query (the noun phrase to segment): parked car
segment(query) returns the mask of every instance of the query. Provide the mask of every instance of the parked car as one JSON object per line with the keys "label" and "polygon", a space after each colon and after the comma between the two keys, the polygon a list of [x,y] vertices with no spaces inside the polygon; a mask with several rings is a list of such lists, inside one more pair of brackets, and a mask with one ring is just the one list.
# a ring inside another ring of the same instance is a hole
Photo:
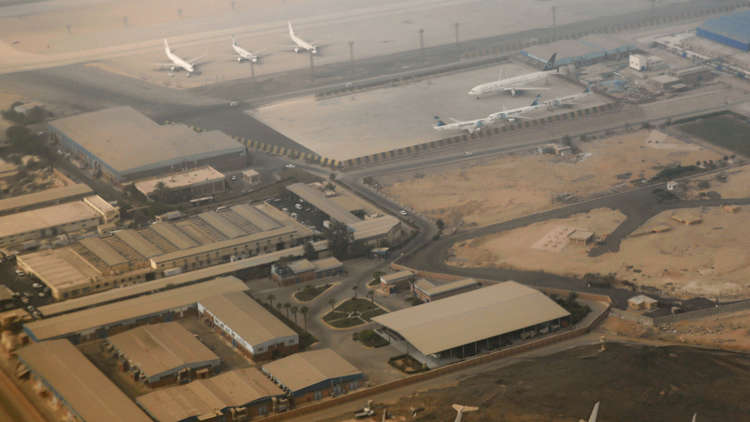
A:
{"label": "parked car", "polygon": [[403,216],[407,216],[408,214],[408,212],[406,210],[402,209],[399,213]]}

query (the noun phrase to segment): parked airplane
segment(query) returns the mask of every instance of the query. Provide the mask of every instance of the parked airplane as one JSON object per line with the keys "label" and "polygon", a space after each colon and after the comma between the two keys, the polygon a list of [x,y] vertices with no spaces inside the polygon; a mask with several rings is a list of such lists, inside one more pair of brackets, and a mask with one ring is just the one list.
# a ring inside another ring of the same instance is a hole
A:
{"label": "parked airplane", "polygon": [[246,60],[252,63],[260,63],[260,55],[254,53],[243,48],[239,46],[234,36],[232,36],[232,47],[237,55],[237,61],[240,62]]}
{"label": "parked airplane", "polygon": [[291,22],[289,20],[288,25],[289,35],[295,46],[293,49],[295,53],[303,52],[304,51],[308,51],[312,54],[318,54],[318,46],[317,46],[302,39],[296,35],[293,29]]}
{"label": "parked airplane", "polygon": [[549,100],[543,102],[542,105],[546,106],[551,109],[552,108],[569,107],[575,104],[579,100],[591,94],[591,89],[587,86],[583,92],[557,98]]}
{"label": "parked airplane", "polygon": [[455,419],[454,422],[462,422],[463,415],[464,413],[473,412],[479,410],[479,408],[477,407],[454,404],[452,405],[453,409],[457,411],[457,414]]}
{"label": "parked airplane", "polygon": [[165,65],[171,70],[169,71],[174,72],[181,69],[187,72],[187,77],[196,72],[195,68],[197,60],[201,58],[200,57],[193,59],[189,61],[183,59],[172,52],[166,39],[164,39],[164,43],[165,51],[167,58],[172,62]]}
{"label": "parked airplane", "polygon": [[539,108],[543,105],[539,101],[541,94],[538,94],[534,99],[530,105],[508,110],[503,110],[489,115],[488,118],[492,121],[504,120],[510,122],[520,118],[524,118],[523,114],[530,112]]}
{"label": "parked airplane", "polygon": [[499,80],[478,85],[472,88],[467,94],[474,96],[478,99],[483,96],[500,92],[510,92],[513,97],[522,91],[537,90],[545,90],[549,88],[545,87],[539,87],[524,85],[543,78],[553,73],[555,68],[555,62],[557,53],[554,53],[546,63],[543,71],[530,73],[508,78],[500,78]]}
{"label": "parked airplane", "polygon": [[459,121],[455,119],[450,119],[452,123],[446,123],[438,116],[434,116],[436,124],[433,128],[439,131],[464,131],[470,134],[478,132],[491,122],[486,118],[482,118],[474,120],[464,121]]}

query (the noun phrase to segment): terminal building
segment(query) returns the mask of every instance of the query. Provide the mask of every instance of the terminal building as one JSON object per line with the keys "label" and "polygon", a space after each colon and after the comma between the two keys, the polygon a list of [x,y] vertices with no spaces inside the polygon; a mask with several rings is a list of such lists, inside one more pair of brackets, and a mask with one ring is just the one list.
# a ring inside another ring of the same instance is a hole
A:
{"label": "terminal building", "polygon": [[176,382],[183,383],[195,377],[208,377],[213,369],[218,367],[221,363],[219,357],[204,345],[195,336],[175,321],[141,326],[109,337],[107,341],[119,357],[121,368],[130,372],[136,380],[142,380],[151,387],[156,387]]}
{"label": "terminal building", "polygon": [[184,422],[188,421],[215,422],[243,421],[256,419],[274,412],[279,398],[285,393],[255,368],[246,368],[226,372],[211,378],[197,380],[184,385],[162,389],[140,396],[135,400],[156,422]]}
{"label": "terminal building", "polygon": [[372,318],[381,327],[377,330],[395,346],[402,349],[416,359],[431,368],[504,346],[525,337],[524,332],[542,333],[554,330],[567,323],[570,314],[556,303],[541,292],[512,281],[508,281]]}
{"label": "terminal building", "polygon": [[361,371],[331,349],[321,349],[297,353],[264,365],[261,370],[266,374],[283,389],[296,405],[346,393],[360,387],[364,375]]}
{"label": "terminal building", "polygon": [[17,351],[18,360],[27,368],[38,385],[36,391],[49,393],[54,406],[60,405],[66,412],[61,420],[84,421],[130,422],[151,422],[150,418],[111,381],[101,372],[68,340],[62,339],[32,344]]}
{"label": "terminal building", "polygon": [[743,51],[750,51],[750,10],[747,10],[709,19],[696,29],[696,35]]}
{"label": "terminal building", "polygon": [[298,334],[243,292],[231,292],[224,294],[205,298],[198,301],[197,307],[199,314],[213,326],[218,328],[241,352],[255,360],[265,360],[297,352],[299,345],[299,338]]}
{"label": "terminal building", "polygon": [[220,170],[237,170],[245,167],[246,161],[246,151],[244,147],[225,134],[219,131],[198,132],[184,125],[174,124],[161,126],[130,107],[116,107],[55,120],[49,123],[50,136],[77,159],[101,173],[113,182],[118,183],[174,171],[208,165]]}

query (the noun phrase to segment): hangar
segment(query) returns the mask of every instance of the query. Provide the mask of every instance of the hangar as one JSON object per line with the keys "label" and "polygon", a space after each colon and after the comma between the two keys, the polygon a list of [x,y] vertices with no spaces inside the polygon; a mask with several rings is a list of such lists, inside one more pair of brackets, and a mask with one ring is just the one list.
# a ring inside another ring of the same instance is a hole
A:
{"label": "hangar", "polygon": [[521,51],[522,55],[541,65],[545,64],[554,53],[558,54],[555,64],[559,66],[588,64],[614,57],[624,56],[635,50],[637,46],[610,35],[596,34],[586,36],[579,39],[562,40],[546,44],[540,44]]}
{"label": "hangar", "polygon": [[696,29],[697,35],[704,38],[735,48],[745,51],[750,51],[750,10],[734,13],[706,20],[701,26]]}
{"label": "hangar", "polygon": [[115,107],[104,110],[86,113],[49,122],[50,136],[76,157],[115,182],[119,182],[156,175],[160,173],[205,165],[210,165],[220,170],[242,169],[246,162],[246,152],[244,147],[219,130],[198,132],[187,126],[178,124],[160,125],[130,107]]}
{"label": "hangar", "polygon": [[378,330],[394,344],[405,346],[408,353],[429,367],[434,367],[506,345],[526,331],[548,331],[566,323],[570,313],[539,291],[512,281],[508,281],[376,317],[372,319],[382,327]]}

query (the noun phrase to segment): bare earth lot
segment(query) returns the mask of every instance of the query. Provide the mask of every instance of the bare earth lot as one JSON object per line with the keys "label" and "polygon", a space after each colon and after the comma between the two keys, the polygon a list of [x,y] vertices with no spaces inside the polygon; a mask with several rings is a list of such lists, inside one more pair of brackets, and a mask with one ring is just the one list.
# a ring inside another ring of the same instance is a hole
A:
{"label": "bare earth lot", "polygon": [[[578,144],[583,153],[578,159],[528,153],[519,155],[506,155],[491,159],[466,162],[447,166],[401,173],[379,178],[387,193],[403,204],[430,217],[443,219],[448,226],[484,226],[560,206],[555,197],[565,193],[582,198],[622,185],[629,188],[629,180],[652,177],[666,166],[677,163],[689,166],[699,160],[717,160],[722,156],[713,151],[669,137],[663,137],[660,132],[641,130],[629,134]],[[630,173],[629,178],[618,179],[618,175]]]}
{"label": "bare earth lot", "polygon": [[[459,243],[453,247],[454,257],[449,260],[449,264],[466,267],[487,266],[510,267],[581,276],[588,272],[616,273],[618,279],[631,281],[639,285],[653,286],[678,297],[697,296],[730,299],[750,296],[750,227],[747,223],[750,210],[741,207],[735,214],[718,207],[713,208],[666,211],[649,220],[631,236],[622,241],[620,252],[589,257],[582,246],[570,244],[559,252],[532,248],[534,244],[555,228],[564,226],[611,230],[620,216],[596,210],[589,215],[578,215],[564,220],[552,220],[505,232]],[[673,220],[673,216],[698,217],[703,220],[700,224],[686,225]],[[668,225],[668,231],[637,236],[637,233]]]}

